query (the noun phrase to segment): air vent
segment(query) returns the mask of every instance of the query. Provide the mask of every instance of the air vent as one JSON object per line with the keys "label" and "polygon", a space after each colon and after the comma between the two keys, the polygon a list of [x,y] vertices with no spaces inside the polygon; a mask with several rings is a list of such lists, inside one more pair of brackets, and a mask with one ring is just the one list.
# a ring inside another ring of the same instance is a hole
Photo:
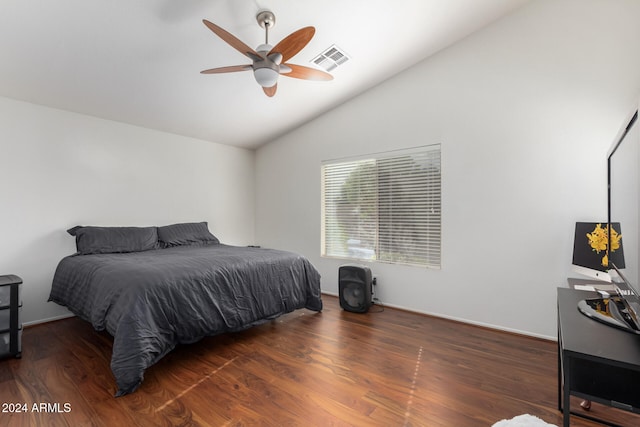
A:
{"label": "air vent", "polygon": [[312,62],[319,66],[328,72],[333,70],[339,66],[350,60],[346,53],[339,48],[337,46],[333,45],[322,53],[313,59]]}

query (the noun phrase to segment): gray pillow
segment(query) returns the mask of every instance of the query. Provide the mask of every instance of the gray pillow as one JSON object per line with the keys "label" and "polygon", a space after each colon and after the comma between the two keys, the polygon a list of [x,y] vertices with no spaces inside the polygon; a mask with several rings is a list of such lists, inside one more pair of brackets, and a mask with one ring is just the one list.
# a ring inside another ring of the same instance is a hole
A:
{"label": "gray pillow", "polygon": [[165,248],[174,246],[189,245],[220,244],[219,240],[214,235],[209,232],[207,222],[200,222],[198,223],[181,223],[158,227],[158,239],[160,247]]}
{"label": "gray pillow", "polygon": [[116,253],[137,252],[155,249],[158,247],[158,236],[156,227],[108,227],[86,226],[76,226],[66,231],[76,238],[76,245],[78,253],[83,255],[92,254]]}

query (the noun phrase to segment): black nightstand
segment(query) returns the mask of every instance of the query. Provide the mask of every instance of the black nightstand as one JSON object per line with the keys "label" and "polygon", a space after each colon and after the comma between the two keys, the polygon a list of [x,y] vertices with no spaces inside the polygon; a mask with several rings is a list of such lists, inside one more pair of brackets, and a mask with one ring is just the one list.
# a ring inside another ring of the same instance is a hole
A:
{"label": "black nightstand", "polygon": [[21,358],[21,338],[22,334],[21,313],[22,302],[20,296],[22,279],[15,275],[2,275],[0,278],[0,358],[10,357]]}

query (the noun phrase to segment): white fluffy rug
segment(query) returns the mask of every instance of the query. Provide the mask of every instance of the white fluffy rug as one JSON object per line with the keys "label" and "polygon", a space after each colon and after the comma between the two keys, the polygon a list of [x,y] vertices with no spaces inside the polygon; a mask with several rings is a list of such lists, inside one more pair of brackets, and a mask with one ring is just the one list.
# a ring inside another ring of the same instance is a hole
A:
{"label": "white fluffy rug", "polygon": [[546,422],[539,418],[528,414],[523,414],[525,415],[520,415],[508,420],[502,420],[494,424],[492,427],[558,427],[554,425],[546,423]]}

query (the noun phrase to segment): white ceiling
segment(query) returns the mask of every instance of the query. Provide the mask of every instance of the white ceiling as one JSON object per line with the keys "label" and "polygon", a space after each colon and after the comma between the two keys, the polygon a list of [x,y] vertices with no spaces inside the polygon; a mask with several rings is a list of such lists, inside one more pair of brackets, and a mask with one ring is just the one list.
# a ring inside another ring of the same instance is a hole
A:
{"label": "white ceiling", "polygon": [[[257,147],[317,116],[522,6],[526,0],[165,0],[1,0],[0,5],[0,95],[20,100],[214,142],[250,148]],[[269,42],[274,45],[295,30],[310,25],[316,27],[316,34],[309,44],[288,62],[313,67],[311,60],[334,43],[350,56],[350,60],[332,72],[334,81],[318,82],[280,77],[276,96],[267,98],[250,72],[210,75],[199,74],[201,70],[222,66],[248,64],[248,59],[228,45],[203,25],[202,19],[209,19],[253,48],[264,42],[264,32],[255,19],[257,12],[266,8],[276,13],[276,23],[269,33]]]}

